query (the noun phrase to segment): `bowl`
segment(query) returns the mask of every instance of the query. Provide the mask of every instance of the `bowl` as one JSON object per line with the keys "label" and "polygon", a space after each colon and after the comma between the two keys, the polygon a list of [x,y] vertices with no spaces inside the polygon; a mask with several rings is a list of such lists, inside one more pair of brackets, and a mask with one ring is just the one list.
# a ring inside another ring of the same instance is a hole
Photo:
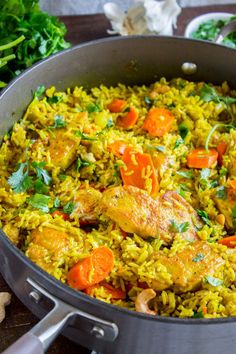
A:
{"label": "bowl", "polygon": [[192,35],[199,27],[199,26],[207,21],[212,20],[229,20],[235,14],[223,12],[212,12],[210,13],[206,13],[202,15],[196,17],[191,20],[187,26],[184,33],[184,36],[188,38],[193,38]]}

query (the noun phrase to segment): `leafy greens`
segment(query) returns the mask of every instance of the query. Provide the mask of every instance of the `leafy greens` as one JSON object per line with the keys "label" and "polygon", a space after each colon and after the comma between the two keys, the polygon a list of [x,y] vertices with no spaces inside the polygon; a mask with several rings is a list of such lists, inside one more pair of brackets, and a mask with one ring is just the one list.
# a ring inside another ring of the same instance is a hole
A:
{"label": "leafy greens", "polygon": [[24,37],[24,39],[17,46],[9,47],[0,52],[0,58],[11,56],[12,60],[7,62],[3,67],[0,67],[0,76],[3,81],[8,82],[22,71],[41,59],[45,58],[52,54],[64,49],[70,47],[70,44],[64,40],[66,29],[65,25],[56,18],[45,13],[40,10],[38,0],[0,0],[0,46]]}

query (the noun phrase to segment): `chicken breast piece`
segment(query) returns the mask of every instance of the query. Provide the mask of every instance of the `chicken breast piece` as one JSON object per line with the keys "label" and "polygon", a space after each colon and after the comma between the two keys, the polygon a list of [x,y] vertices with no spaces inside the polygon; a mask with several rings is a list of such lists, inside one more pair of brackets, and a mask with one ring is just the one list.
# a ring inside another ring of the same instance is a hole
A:
{"label": "chicken breast piece", "polygon": [[102,193],[97,190],[93,188],[89,188],[85,189],[82,189],[77,191],[75,197],[76,207],[71,215],[72,217],[76,214],[79,219],[83,222],[87,223],[91,223],[95,222],[98,218],[98,213],[96,209],[102,197]]}
{"label": "chicken breast piece", "polygon": [[52,228],[47,227],[43,227],[42,231],[37,229],[32,230],[31,235],[31,241],[27,250],[26,255],[34,262],[45,270],[50,273],[53,271],[54,267],[53,263],[59,261],[63,254],[67,252],[68,248],[68,234],[62,231],[59,231]]}
{"label": "chicken breast piece", "polygon": [[66,130],[64,129],[59,129],[54,131],[55,135],[54,135],[50,138],[49,145],[49,151],[52,163],[56,166],[61,168],[63,170],[67,169],[74,161],[76,159],[77,145],[77,141],[66,134]]}
{"label": "chicken breast piece", "polygon": [[176,225],[180,225],[187,222],[186,227],[181,234],[183,238],[192,241],[198,239],[196,232],[196,226],[198,227],[202,226],[198,216],[194,209],[177,193],[173,191],[169,191],[157,199],[153,199],[144,191],[138,188],[131,186],[126,186],[122,187],[117,187],[108,189],[103,193],[103,197],[101,201],[101,208],[104,214],[111,218],[114,221],[125,231],[129,233],[135,233],[146,239],[149,236],[156,238],[160,237],[168,244],[173,238],[178,230],[173,229],[173,223]]}
{"label": "chicken breast piece", "polygon": [[225,262],[221,256],[213,250],[207,242],[201,241],[195,241],[197,242],[190,243],[182,250],[172,257],[169,257],[161,252],[154,255],[154,258],[166,268],[166,276],[164,277],[160,273],[160,279],[158,279],[147,281],[148,285],[155,290],[158,291],[170,288],[177,292],[185,292],[195,290],[200,288],[204,278],[209,275],[213,276]]}

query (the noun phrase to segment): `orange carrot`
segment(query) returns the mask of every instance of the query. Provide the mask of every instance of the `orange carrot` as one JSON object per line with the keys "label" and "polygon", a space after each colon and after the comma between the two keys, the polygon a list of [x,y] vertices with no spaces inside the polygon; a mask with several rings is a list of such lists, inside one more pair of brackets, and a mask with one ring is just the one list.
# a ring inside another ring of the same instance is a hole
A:
{"label": "orange carrot", "polygon": [[164,135],[171,130],[174,120],[174,115],[168,110],[164,108],[151,108],[148,113],[143,125],[143,129],[148,131],[148,132],[151,136],[155,136],[160,137]]}
{"label": "orange carrot", "polygon": [[130,185],[146,190],[147,188],[146,181],[148,177],[151,181],[151,196],[155,196],[158,191],[159,186],[154,166],[150,155],[145,153],[132,152],[130,147],[126,149],[123,156],[123,161],[127,167],[120,167],[121,176],[123,181],[124,185]]}
{"label": "orange carrot", "polygon": [[231,236],[225,237],[218,241],[218,243],[223,244],[221,245],[226,245],[228,247],[232,248],[236,247],[236,235]]}
{"label": "orange carrot", "polygon": [[228,183],[231,189],[232,188],[234,190],[236,190],[236,180],[230,180],[232,181],[228,181]]}
{"label": "orange carrot", "polygon": [[103,280],[108,276],[114,265],[114,258],[113,253],[109,248],[105,246],[101,246],[93,250],[90,256],[81,261],[77,263],[72,267],[68,273],[67,277],[67,281],[70,286],[78,290],[82,290],[87,288],[90,286],[97,284]]}
{"label": "orange carrot", "polygon": [[128,129],[134,126],[138,119],[138,114],[137,110],[133,107],[130,107],[130,109],[127,113],[123,115],[118,117],[116,124],[120,127],[125,128],[123,129]]}
{"label": "orange carrot", "polygon": [[127,103],[127,101],[123,99],[113,99],[113,100],[108,106],[109,111],[113,113],[117,113],[122,112],[125,107]]}
{"label": "orange carrot", "polygon": [[125,142],[118,140],[113,143],[109,144],[108,149],[111,153],[112,152],[115,156],[120,157],[124,154],[126,147],[127,149],[127,144]]}
{"label": "orange carrot", "polygon": [[187,166],[191,168],[200,168],[198,169],[205,168],[209,168],[213,166],[217,161],[218,155],[218,153],[216,149],[209,149],[208,151],[203,148],[198,148],[194,150],[193,150],[188,154],[187,159]]}
{"label": "orange carrot", "polygon": [[227,150],[228,146],[228,143],[224,142],[219,142],[217,145],[216,150],[217,148],[218,156],[218,162],[219,166],[222,166],[223,160],[223,156]]}
{"label": "orange carrot", "polygon": [[106,282],[102,282],[99,284],[97,284],[89,287],[84,290],[86,294],[90,295],[91,296],[93,292],[94,289],[98,289],[101,287],[103,287],[104,288],[106,293],[112,296],[110,297],[115,300],[116,299],[125,299],[126,297],[126,293],[120,288],[116,288]]}
{"label": "orange carrot", "polygon": [[206,315],[207,313],[207,308],[208,307],[204,306],[203,305],[202,310],[203,315]]}
{"label": "orange carrot", "polygon": [[59,216],[60,216],[65,220],[69,220],[69,215],[61,211],[57,210],[55,210],[55,211],[51,213],[52,217],[54,217],[58,215]]}

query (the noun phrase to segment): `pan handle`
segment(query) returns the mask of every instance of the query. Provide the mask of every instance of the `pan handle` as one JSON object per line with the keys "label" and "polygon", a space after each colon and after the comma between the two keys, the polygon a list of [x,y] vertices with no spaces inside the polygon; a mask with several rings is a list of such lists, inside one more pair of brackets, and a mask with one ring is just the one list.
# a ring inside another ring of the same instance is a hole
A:
{"label": "pan handle", "polygon": [[67,325],[72,323],[76,317],[77,317],[86,322],[88,332],[98,339],[102,339],[110,341],[114,341],[118,334],[118,328],[115,324],[96,317],[90,314],[84,312],[69,305],[57,298],[51,295],[32,280],[28,278],[27,281],[34,290],[30,294],[37,303],[42,295],[53,302],[54,306],[52,310],[28,332],[17,340],[17,341],[4,351],[2,354],[42,354],[47,350],[49,346]]}

